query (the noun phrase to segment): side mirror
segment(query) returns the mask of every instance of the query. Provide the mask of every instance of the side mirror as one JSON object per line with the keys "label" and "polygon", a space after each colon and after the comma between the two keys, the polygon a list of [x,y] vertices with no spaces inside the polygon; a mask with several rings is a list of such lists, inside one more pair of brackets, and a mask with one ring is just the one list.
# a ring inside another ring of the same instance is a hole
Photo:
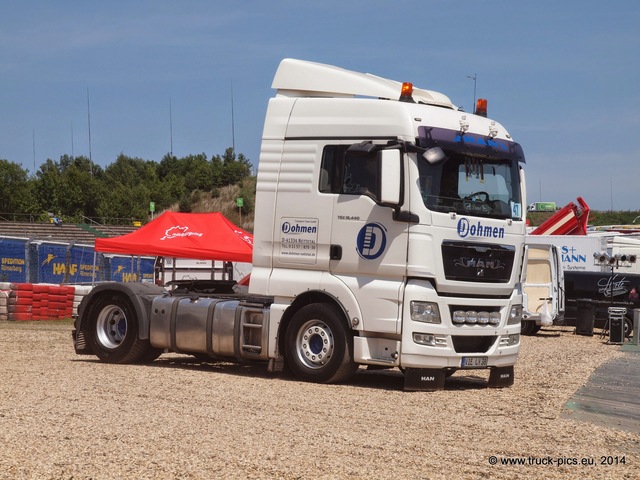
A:
{"label": "side mirror", "polygon": [[385,205],[396,206],[400,205],[401,201],[400,197],[401,191],[401,152],[395,148],[388,150],[383,150],[379,152],[381,170],[380,173],[380,202]]}
{"label": "side mirror", "polygon": [[446,155],[443,150],[439,147],[433,147],[426,150],[421,156],[431,165],[437,165],[443,163],[447,159]]}

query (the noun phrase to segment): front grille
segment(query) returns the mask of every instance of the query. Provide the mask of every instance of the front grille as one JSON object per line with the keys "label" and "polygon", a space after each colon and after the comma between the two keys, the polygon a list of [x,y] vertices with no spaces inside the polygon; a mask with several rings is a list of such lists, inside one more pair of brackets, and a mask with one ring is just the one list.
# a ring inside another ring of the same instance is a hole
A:
{"label": "front grille", "polygon": [[494,336],[452,336],[453,345],[456,353],[486,353],[493,345],[498,337]]}
{"label": "front grille", "polygon": [[445,277],[449,280],[495,283],[507,283],[510,279],[515,257],[515,247],[506,245],[482,244],[475,244],[463,242],[448,241],[442,243],[442,254]]}

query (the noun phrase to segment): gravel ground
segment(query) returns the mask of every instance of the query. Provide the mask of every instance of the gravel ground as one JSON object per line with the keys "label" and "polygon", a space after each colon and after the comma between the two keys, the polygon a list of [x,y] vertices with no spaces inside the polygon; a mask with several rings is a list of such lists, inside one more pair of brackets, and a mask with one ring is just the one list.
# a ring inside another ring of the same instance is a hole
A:
{"label": "gravel ground", "polygon": [[[4,322],[0,322],[0,479],[170,478],[193,479],[229,478],[310,479],[357,478],[638,478],[640,455],[640,435],[560,417],[564,405],[598,365],[623,353],[596,337],[575,336],[569,327],[546,328],[537,337],[524,337],[513,388],[485,389],[486,371],[457,372],[447,382],[444,392],[402,392],[403,377],[399,370],[367,371],[362,369],[348,385],[316,385],[268,375],[263,365],[241,366],[219,363],[197,363],[190,356],[166,354],[149,366],[100,364],[95,357],[74,355],[70,322]],[[600,456],[624,457],[625,464],[601,466]],[[592,461],[594,465],[559,465],[559,459],[570,462]],[[504,465],[508,461],[525,462],[519,465]]]}

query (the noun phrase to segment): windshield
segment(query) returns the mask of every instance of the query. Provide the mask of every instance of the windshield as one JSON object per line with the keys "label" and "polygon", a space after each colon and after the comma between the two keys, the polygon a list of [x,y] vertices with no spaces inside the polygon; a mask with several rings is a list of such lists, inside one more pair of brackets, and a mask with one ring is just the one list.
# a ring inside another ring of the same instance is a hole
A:
{"label": "windshield", "polygon": [[473,216],[522,219],[519,172],[516,161],[489,158],[463,154],[445,150],[446,160],[438,165],[432,165],[422,159],[419,160],[420,186],[422,196],[425,206],[431,210],[441,212],[451,212]]}

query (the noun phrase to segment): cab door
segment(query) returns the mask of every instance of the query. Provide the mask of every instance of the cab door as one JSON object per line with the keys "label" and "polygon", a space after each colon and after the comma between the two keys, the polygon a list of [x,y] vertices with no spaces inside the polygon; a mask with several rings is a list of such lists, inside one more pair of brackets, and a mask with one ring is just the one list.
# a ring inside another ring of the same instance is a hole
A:
{"label": "cab door", "polygon": [[331,237],[331,256],[328,268],[332,274],[346,284],[356,297],[362,313],[363,329],[378,332],[401,333],[400,306],[406,270],[408,234],[408,223],[393,220],[393,208],[381,204],[382,171],[381,156],[376,150],[366,153],[349,151],[348,145],[326,146],[333,151],[334,164],[322,166],[331,172],[331,188],[334,193],[333,218]]}

